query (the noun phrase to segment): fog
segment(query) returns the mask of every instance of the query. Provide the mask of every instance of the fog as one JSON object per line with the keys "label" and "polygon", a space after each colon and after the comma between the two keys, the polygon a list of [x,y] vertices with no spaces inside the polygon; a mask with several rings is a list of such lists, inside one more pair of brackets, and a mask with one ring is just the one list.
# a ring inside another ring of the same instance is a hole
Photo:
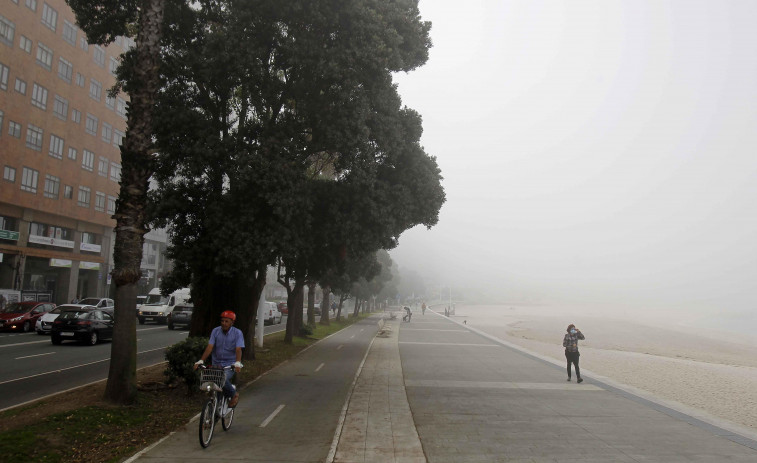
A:
{"label": "fog", "polygon": [[754,314],[757,273],[757,100],[757,1],[641,1],[482,1],[420,0],[421,16],[432,23],[433,46],[428,64],[412,73],[396,75],[404,103],[424,116],[424,148],[440,162],[447,198],[435,228],[417,227],[404,233],[391,255],[401,268],[421,272],[430,285],[450,285],[468,298],[496,302],[531,302],[600,307],[606,311],[714,314]]}

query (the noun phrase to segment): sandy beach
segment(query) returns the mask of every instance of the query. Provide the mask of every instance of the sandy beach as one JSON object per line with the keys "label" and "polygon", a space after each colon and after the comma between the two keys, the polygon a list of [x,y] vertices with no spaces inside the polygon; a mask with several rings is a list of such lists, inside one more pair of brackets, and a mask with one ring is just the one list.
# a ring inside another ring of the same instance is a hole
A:
{"label": "sandy beach", "polygon": [[460,306],[456,308],[455,320],[467,320],[468,325],[529,350],[565,363],[562,341],[568,323],[575,323],[587,338],[580,342],[581,367],[587,377],[592,373],[642,391],[673,405],[677,404],[703,411],[702,417],[710,416],[757,432],[757,344],[752,339],[723,331],[699,330],[679,324],[660,321],[630,322],[621,318],[604,318],[599,315],[572,316],[570,311],[556,307],[507,305],[497,306]]}

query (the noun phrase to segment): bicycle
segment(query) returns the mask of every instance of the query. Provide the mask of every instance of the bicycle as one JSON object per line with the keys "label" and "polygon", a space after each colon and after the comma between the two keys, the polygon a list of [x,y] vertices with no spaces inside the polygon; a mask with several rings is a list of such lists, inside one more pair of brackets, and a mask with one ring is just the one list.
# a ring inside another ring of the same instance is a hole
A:
{"label": "bicycle", "polygon": [[212,438],[216,422],[220,419],[224,431],[226,431],[231,427],[234,416],[234,408],[228,407],[229,399],[223,394],[222,389],[226,379],[226,370],[233,368],[232,366],[222,367],[217,367],[200,365],[201,384],[200,389],[208,394],[209,398],[204,405],[200,416],[199,429],[199,438],[201,446],[204,448],[208,447]]}

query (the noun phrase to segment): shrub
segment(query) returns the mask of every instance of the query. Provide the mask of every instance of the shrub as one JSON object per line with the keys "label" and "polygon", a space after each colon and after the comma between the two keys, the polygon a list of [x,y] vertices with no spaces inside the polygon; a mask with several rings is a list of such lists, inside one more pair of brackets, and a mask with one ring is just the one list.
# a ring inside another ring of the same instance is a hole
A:
{"label": "shrub", "polygon": [[164,373],[169,379],[169,381],[173,381],[179,378],[183,379],[190,393],[199,386],[199,375],[193,369],[194,363],[199,360],[208,344],[209,338],[205,337],[191,337],[167,348],[165,357],[168,362],[168,366]]}
{"label": "shrub", "polygon": [[311,325],[307,324],[306,324],[301,327],[299,332],[299,336],[304,337],[306,337],[312,335],[314,331],[315,327]]}

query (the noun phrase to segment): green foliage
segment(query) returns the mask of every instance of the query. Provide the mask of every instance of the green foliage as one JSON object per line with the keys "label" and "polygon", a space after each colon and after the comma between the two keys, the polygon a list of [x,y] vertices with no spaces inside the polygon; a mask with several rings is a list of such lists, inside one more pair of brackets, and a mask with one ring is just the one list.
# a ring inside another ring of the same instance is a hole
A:
{"label": "green foliage", "polygon": [[210,340],[206,337],[190,337],[167,348],[165,356],[168,364],[164,374],[172,381],[179,378],[183,380],[190,392],[199,387],[199,376],[193,368],[194,364],[202,355]]}
{"label": "green foliage", "polygon": [[310,336],[314,333],[315,329],[315,326],[310,324],[305,324],[300,328],[299,335],[299,336],[304,337]]}

